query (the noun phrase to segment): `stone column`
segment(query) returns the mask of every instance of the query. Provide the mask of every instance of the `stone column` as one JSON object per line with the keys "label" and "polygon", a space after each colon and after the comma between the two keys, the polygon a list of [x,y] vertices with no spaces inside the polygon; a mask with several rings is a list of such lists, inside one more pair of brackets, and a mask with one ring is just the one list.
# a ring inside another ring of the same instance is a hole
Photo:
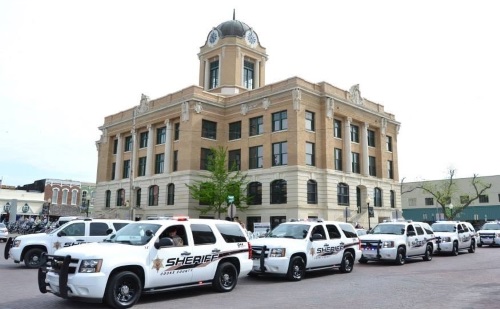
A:
{"label": "stone column", "polygon": [[346,173],[352,173],[352,163],[351,142],[351,123],[352,119],[353,118],[349,117],[345,120],[345,124],[344,129],[345,129],[344,138],[344,148],[345,166],[344,164],[345,169],[344,169]]}

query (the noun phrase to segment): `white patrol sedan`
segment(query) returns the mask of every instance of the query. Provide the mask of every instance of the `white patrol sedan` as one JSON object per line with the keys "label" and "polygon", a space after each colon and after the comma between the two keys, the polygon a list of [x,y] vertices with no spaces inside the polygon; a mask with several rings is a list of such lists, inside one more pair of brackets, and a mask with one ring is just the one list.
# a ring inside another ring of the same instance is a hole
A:
{"label": "white patrol sedan", "polygon": [[337,268],[342,272],[347,273],[352,271],[356,260],[360,258],[359,241],[358,236],[353,226],[349,223],[321,220],[316,222],[300,221],[282,223],[275,228],[265,237],[251,240],[252,248],[253,267],[250,276],[264,275],[268,274],[285,276],[288,280],[299,281],[304,277],[306,271],[310,271]]}
{"label": "white patrol sedan", "polygon": [[490,222],[486,222],[481,228],[478,232],[479,238],[479,240],[478,247],[482,247],[483,245],[487,245],[491,246],[500,245],[500,222],[498,221],[494,221]]}
{"label": "white patrol sedan", "polygon": [[[131,223],[101,243],[84,244],[57,250],[54,254],[47,257],[47,265],[39,269],[38,276],[39,289],[43,293],[52,293],[64,299],[73,299],[91,302],[105,302],[113,308],[128,308],[137,303],[142,294],[158,293],[164,291],[198,286],[211,285],[219,292],[228,292],[234,289],[240,276],[246,276],[252,267],[251,252],[247,237],[239,223],[222,220],[181,218],[168,220],[145,220]],[[174,246],[174,238],[178,236],[183,240]]]}
{"label": "white patrol sedan", "polygon": [[432,260],[432,255],[437,247],[437,239],[432,229],[427,223],[421,222],[414,222],[410,221],[396,221],[379,223],[365,235],[360,236],[362,256],[359,260],[360,263],[366,263],[369,261],[379,261],[383,260],[392,261],[399,265],[403,265],[406,259],[413,257],[422,257],[426,261]]}
{"label": "white patrol sedan", "polygon": [[440,253],[450,253],[455,256],[457,256],[460,250],[466,249],[470,253],[474,253],[476,244],[475,231],[469,229],[470,224],[466,222],[454,221],[437,221],[431,226],[435,234],[438,238],[437,245],[438,243],[437,252]]}

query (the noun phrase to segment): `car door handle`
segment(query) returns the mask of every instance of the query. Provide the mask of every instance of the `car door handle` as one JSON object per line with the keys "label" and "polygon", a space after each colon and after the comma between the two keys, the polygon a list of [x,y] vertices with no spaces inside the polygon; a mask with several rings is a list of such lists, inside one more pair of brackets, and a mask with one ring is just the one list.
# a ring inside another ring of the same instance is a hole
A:
{"label": "car door handle", "polygon": [[213,248],[212,253],[218,253],[222,251],[219,249],[214,249]]}
{"label": "car door handle", "polygon": [[185,251],[180,254],[182,255],[191,255],[191,253],[186,251]]}

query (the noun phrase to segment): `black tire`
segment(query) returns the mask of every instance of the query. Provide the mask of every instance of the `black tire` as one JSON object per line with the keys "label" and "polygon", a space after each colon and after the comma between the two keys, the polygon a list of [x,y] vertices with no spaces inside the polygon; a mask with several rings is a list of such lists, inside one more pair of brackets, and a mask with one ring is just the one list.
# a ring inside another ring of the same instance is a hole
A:
{"label": "black tire", "polygon": [[107,304],[113,308],[118,309],[130,308],[131,307],[138,302],[142,292],[142,284],[140,279],[134,272],[128,271],[122,271],[114,274],[108,282],[105,293],[104,297]]}
{"label": "black tire", "polygon": [[291,259],[286,277],[288,280],[293,281],[298,281],[302,280],[305,274],[305,263],[303,258],[299,256],[296,256]]}
{"label": "black tire", "polygon": [[453,245],[451,254],[454,256],[458,256],[459,253],[458,242],[454,242]]}
{"label": "black tire", "polygon": [[396,259],[395,260],[395,264],[398,265],[404,265],[405,263],[405,249],[403,247],[399,247],[397,251]]}
{"label": "black tire", "polygon": [[232,291],[235,287],[237,283],[238,279],[238,272],[236,268],[232,263],[228,262],[224,262],[218,265],[216,273],[212,285],[215,290],[219,292],[228,292]]}
{"label": "black tire", "polygon": [[345,252],[343,256],[340,268],[340,271],[343,273],[349,273],[353,270],[354,264],[354,259],[353,255],[349,252]]}
{"label": "black tire", "polygon": [[433,257],[433,249],[431,245],[427,245],[424,257],[423,258],[424,261],[431,261]]}
{"label": "black tire", "polygon": [[45,251],[39,248],[33,248],[28,250],[24,256],[24,262],[27,268],[33,269],[41,267],[44,263],[45,261],[42,257],[42,253],[46,252]]}
{"label": "black tire", "polygon": [[368,261],[365,257],[361,256],[360,260],[359,258],[359,263],[363,264],[367,264],[368,262]]}
{"label": "black tire", "polygon": [[475,247],[476,245],[474,239],[473,241],[472,239],[471,244],[468,250],[469,253],[475,253]]}

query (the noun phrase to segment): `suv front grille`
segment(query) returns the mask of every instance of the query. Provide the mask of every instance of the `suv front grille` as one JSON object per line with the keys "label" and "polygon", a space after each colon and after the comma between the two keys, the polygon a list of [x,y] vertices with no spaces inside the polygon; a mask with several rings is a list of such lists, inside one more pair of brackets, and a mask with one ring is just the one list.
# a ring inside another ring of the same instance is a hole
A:
{"label": "suv front grille", "polygon": [[261,258],[262,254],[264,255],[264,259],[268,257],[269,249],[264,246],[252,246],[252,259],[256,260]]}
{"label": "suv front grille", "polygon": [[[47,259],[47,265],[50,269],[52,271],[59,274],[61,272],[61,268],[63,264],[65,256],[48,256]],[[80,260],[76,259],[71,259],[70,264],[68,268],[68,273],[73,275],[76,271],[77,266]]]}

